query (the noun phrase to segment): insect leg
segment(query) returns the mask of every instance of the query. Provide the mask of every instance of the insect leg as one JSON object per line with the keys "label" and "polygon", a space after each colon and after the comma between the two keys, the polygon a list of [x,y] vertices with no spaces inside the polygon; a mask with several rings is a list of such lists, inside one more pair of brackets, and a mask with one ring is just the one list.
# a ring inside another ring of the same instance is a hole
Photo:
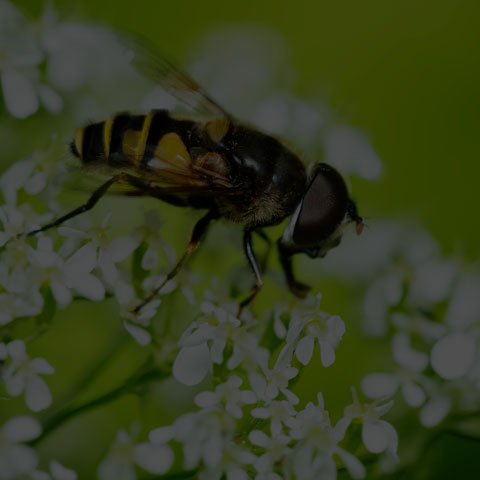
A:
{"label": "insect leg", "polygon": [[292,293],[299,298],[305,298],[307,294],[311,287],[295,280],[292,264],[292,252],[287,249],[281,242],[280,238],[277,243],[279,253],[279,257],[281,265],[283,269],[287,282],[289,288]]}
{"label": "insect leg", "polygon": [[255,233],[261,238],[262,238],[267,245],[267,249],[260,262],[260,270],[262,273],[265,272],[266,267],[269,255],[272,247],[272,243],[271,239],[267,236],[263,230],[255,230],[254,233]]}
{"label": "insect leg", "polygon": [[252,239],[251,230],[246,230],[244,233],[243,244],[245,253],[253,272],[255,276],[256,283],[248,297],[241,302],[239,310],[239,315],[245,306],[246,306],[253,300],[260,290],[263,285],[262,275],[255,256],[252,245]]}
{"label": "insect leg", "polygon": [[206,215],[201,218],[195,225],[189,242],[186,250],[182,257],[168,274],[163,282],[143,301],[133,310],[133,314],[138,314],[142,309],[156,297],[164,286],[179,273],[180,270],[187,259],[198,247],[202,238],[203,238],[211,221],[218,217],[217,212],[209,211]]}
{"label": "insect leg", "polygon": [[120,174],[111,178],[97,189],[93,193],[86,203],[77,208],[56,220],[36,230],[30,232],[25,235],[28,237],[33,236],[59,226],[64,223],[64,222],[92,209],[107,192],[108,190],[113,184],[125,179],[126,175],[124,174]]}

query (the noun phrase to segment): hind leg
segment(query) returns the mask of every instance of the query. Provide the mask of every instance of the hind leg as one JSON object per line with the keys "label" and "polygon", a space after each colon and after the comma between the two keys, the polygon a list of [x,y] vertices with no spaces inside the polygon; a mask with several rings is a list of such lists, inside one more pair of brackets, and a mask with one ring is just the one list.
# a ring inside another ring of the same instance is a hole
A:
{"label": "hind leg", "polygon": [[129,176],[130,175],[122,173],[111,178],[97,189],[93,193],[86,203],[77,208],[56,220],[36,230],[27,233],[26,236],[29,237],[33,236],[59,226],[67,221],[92,209],[107,192],[113,184],[123,181],[128,180]]}

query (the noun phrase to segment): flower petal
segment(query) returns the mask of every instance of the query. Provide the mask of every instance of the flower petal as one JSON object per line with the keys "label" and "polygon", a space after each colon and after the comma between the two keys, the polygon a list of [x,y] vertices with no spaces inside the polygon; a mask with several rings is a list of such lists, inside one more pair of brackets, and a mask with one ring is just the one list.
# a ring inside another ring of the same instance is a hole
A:
{"label": "flower petal", "polygon": [[57,114],[61,112],[63,108],[64,104],[62,97],[53,89],[47,85],[41,85],[38,90],[38,93],[41,101],[45,107],[50,113]]}
{"label": "flower petal", "polygon": [[121,262],[130,256],[137,247],[139,242],[134,238],[125,236],[123,237],[119,237],[114,239],[107,248],[108,254],[115,263]]}
{"label": "flower petal", "polygon": [[421,406],[425,401],[426,395],[422,388],[418,385],[413,382],[409,382],[402,385],[401,390],[407,404],[412,407],[416,408]]}
{"label": "flower petal", "polygon": [[150,344],[152,339],[151,334],[146,330],[140,327],[125,321],[124,323],[124,327],[141,346],[146,346]]}
{"label": "flower petal", "polygon": [[23,474],[28,475],[33,473],[37,466],[38,462],[38,457],[36,452],[31,448],[25,445],[15,444],[7,447],[5,453],[8,459],[8,465],[14,475],[6,477],[7,479],[18,478]]}
{"label": "flower petal", "polygon": [[135,461],[144,469],[150,473],[157,475],[161,475],[169,470],[173,463],[174,457],[172,450],[167,446],[154,446],[148,443],[143,443],[135,446],[134,453]]}
{"label": "flower petal", "polygon": [[466,374],[472,365],[475,357],[476,344],[474,336],[461,332],[455,332],[440,339],[433,347],[431,353],[431,361],[432,367],[438,375],[447,380],[452,380],[460,378]]}
{"label": "flower petal", "polygon": [[50,375],[55,373],[55,369],[48,363],[48,361],[43,358],[36,358],[31,361],[31,365],[34,371],[38,374]]}
{"label": "flower petal", "polygon": [[23,119],[35,113],[39,107],[39,102],[32,84],[26,77],[15,70],[8,69],[1,72],[1,78],[5,103],[6,107],[10,114],[17,118]]}
{"label": "flower petal", "polygon": [[368,375],[363,379],[361,384],[363,392],[369,397],[375,399],[383,397],[391,397],[395,393],[398,388],[399,384],[397,379],[393,375],[386,373],[373,373]]}
{"label": "flower petal", "polygon": [[214,392],[200,392],[200,393],[196,395],[194,401],[196,405],[203,408],[207,408],[215,405],[220,399],[218,394]]}
{"label": "flower petal", "polygon": [[90,273],[95,267],[97,263],[97,249],[95,245],[91,242],[89,242],[72,255],[67,261],[65,267],[66,271],[69,276],[74,276],[80,274]]}
{"label": "flower petal", "polygon": [[312,357],[314,348],[314,339],[308,336],[304,336],[298,343],[296,347],[295,354],[298,360],[304,365],[308,365]]}
{"label": "flower petal", "polygon": [[161,445],[169,441],[174,438],[175,432],[174,427],[170,426],[166,426],[162,427],[159,427],[151,431],[148,436],[150,442],[154,444]]}
{"label": "flower petal", "polygon": [[49,407],[52,401],[52,396],[50,390],[48,386],[44,380],[37,376],[33,376],[26,381],[25,390],[25,401],[28,408],[33,411],[37,412]]}
{"label": "flower petal", "polygon": [[333,348],[328,341],[319,340],[320,350],[321,361],[323,365],[323,366],[327,367],[333,364],[335,360],[335,352]]}
{"label": "flower petal", "polygon": [[26,349],[24,341],[22,340],[17,339],[12,341],[7,344],[7,350],[9,355],[13,358],[19,358],[25,355],[26,353]]}
{"label": "flower petal", "polygon": [[341,448],[336,448],[336,452],[342,461],[351,477],[355,479],[361,479],[366,477],[366,471],[364,466],[357,457]]}
{"label": "flower petal", "polygon": [[210,367],[210,353],[206,343],[195,346],[182,348],[176,358],[173,367],[173,375],[179,382],[190,386],[198,384],[204,379],[208,372]]}
{"label": "flower petal", "polygon": [[54,460],[50,462],[50,470],[52,474],[54,480],[77,480],[77,473],[65,467],[58,462]]}
{"label": "flower petal", "polygon": [[87,274],[78,275],[73,279],[69,279],[69,284],[70,288],[73,288],[82,296],[93,301],[100,301],[104,299],[105,293],[105,287],[99,279],[93,275]]}
{"label": "flower petal", "polygon": [[364,423],[362,430],[362,440],[366,448],[369,452],[378,454],[386,450],[388,443],[388,439],[387,434],[385,430],[382,425],[378,421],[373,423]]}
{"label": "flower petal", "polygon": [[252,444],[262,447],[267,448],[270,442],[270,440],[268,436],[263,432],[259,430],[253,430],[249,435],[249,439]]}
{"label": "flower petal", "polygon": [[428,427],[433,427],[441,423],[445,418],[451,408],[451,401],[449,397],[443,396],[438,396],[431,399],[422,409],[419,414],[420,420],[423,426]]}
{"label": "flower petal", "polygon": [[42,430],[41,424],[37,420],[32,417],[26,416],[18,416],[7,421],[2,428],[2,434],[9,443],[19,443],[28,442],[36,438],[41,434]]}

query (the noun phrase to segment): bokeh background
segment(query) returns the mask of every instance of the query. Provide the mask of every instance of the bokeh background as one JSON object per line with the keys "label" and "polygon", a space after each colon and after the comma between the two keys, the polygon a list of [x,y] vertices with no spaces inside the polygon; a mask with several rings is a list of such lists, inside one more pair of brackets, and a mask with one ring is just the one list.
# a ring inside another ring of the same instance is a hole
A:
{"label": "bokeh background", "polygon": [[[400,2],[368,1],[317,2],[297,1],[189,2],[86,0],[76,2],[57,0],[52,3],[63,18],[91,22],[141,32],[181,64],[192,65],[198,42],[215,32],[252,28],[273,32],[286,56],[274,79],[300,98],[319,100],[330,107],[330,116],[364,133],[382,163],[382,176],[374,182],[351,175],[351,187],[369,226],[361,241],[366,245],[381,219],[406,219],[433,234],[445,255],[461,255],[465,264],[475,264],[480,250],[477,187],[480,170],[479,156],[480,66],[480,3],[474,1]],[[77,389],[88,399],[117,385],[143,362],[143,350],[125,334],[116,310],[107,302],[101,305],[76,304],[57,314],[52,329],[32,344],[32,351],[48,357],[58,373],[49,382],[59,407],[73,399],[81,404]],[[362,285],[323,272],[321,261],[298,260],[298,273],[323,293],[325,309],[343,316],[348,331],[337,352],[337,362],[326,370],[313,361],[294,390],[305,400],[311,399],[320,388],[324,392],[329,408],[338,415],[350,398],[349,385],[358,385],[364,376],[389,361],[389,344],[383,339],[367,338],[363,333],[361,299]],[[148,424],[167,424],[191,404],[191,396],[169,383],[140,396],[127,395],[65,423],[39,446],[46,458],[53,455],[80,472],[80,478],[89,478],[119,427],[129,428],[139,417]],[[445,436],[427,451],[415,469],[391,478],[479,478],[478,442]],[[204,250],[192,260],[191,270],[230,278],[248,275],[240,249],[240,233],[220,224],[208,238]],[[59,125],[54,116],[43,113],[21,122],[13,120],[6,127],[15,129],[15,136],[2,136],[18,157],[1,158],[2,170],[20,157],[49,143],[44,134],[49,128],[65,138],[74,133],[73,125]],[[162,216],[167,220],[165,237],[180,251],[196,216],[162,206]],[[121,199],[108,199],[99,212],[122,210],[111,218],[117,229],[145,207],[158,208],[156,203],[146,201],[140,206]],[[400,454],[411,455],[409,441],[421,427],[413,414],[396,427],[400,434]],[[280,282],[270,281],[255,307],[261,310],[285,294]],[[42,2],[28,0],[15,2],[33,17],[42,14]],[[25,407],[20,403],[2,407],[1,417],[22,412]],[[349,256],[350,241],[339,247],[331,264]],[[273,279],[278,271],[276,260],[272,258]],[[49,410],[43,417],[46,422],[55,412]],[[112,78],[113,89],[118,79]]]}

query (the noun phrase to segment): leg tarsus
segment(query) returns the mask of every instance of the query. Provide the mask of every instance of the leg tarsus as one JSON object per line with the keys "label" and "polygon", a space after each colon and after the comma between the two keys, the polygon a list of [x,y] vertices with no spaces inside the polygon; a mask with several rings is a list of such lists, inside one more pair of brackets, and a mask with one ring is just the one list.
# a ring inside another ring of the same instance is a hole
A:
{"label": "leg tarsus", "polygon": [[283,246],[280,238],[277,244],[278,245],[279,257],[285,276],[289,289],[295,296],[302,299],[306,297],[311,288],[311,287],[307,285],[297,281],[294,276],[292,264],[292,252]]}
{"label": "leg tarsus", "polygon": [[301,299],[307,298],[306,297],[308,293],[311,289],[311,287],[303,283],[296,281],[292,281],[288,286],[290,291],[297,297]]}
{"label": "leg tarsus", "polygon": [[254,251],[252,245],[251,230],[246,230],[244,233],[244,237],[243,241],[244,249],[247,259],[253,272],[255,276],[255,284],[250,294],[240,303],[238,315],[239,317],[242,311],[247,305],[251,303],[258,293],[263,285],[263,281],[262,277],[261,270],[258,266]]}

